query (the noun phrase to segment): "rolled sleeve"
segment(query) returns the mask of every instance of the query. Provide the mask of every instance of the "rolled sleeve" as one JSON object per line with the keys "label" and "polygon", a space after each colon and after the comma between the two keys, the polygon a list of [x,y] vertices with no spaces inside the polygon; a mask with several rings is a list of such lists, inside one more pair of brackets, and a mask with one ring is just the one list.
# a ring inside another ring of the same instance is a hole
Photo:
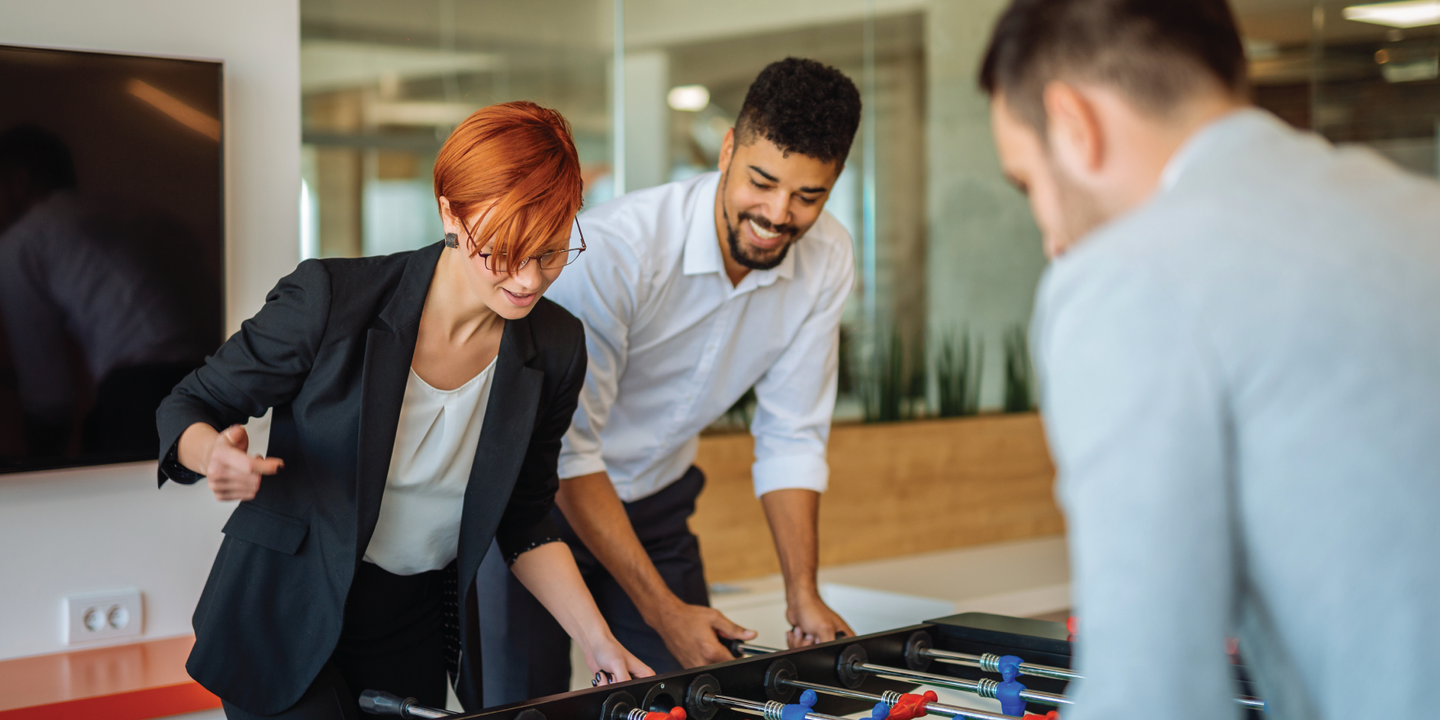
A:
{"label": "rolled sleeve", "polygon": [[804,454],[772,457],[756,461],[752,468],[754,488],[757,497],[776,490],[787,489],[806,489],[823,493],[828,487],[828,463],[823,455]]}
{"label": "rolled sleeve", "polygon": [[830,266],[826,270],[830,280],[792,342],[756,385],[757,409],[751,428],[755,441],[755,462],[751,470],[756,497],[775,490],[797,488],[823,492],[828,486],[827,442],[837,393],[839,354],[839,326],[845,300],[854,282],[854,265],[848,238],[829,256]]}

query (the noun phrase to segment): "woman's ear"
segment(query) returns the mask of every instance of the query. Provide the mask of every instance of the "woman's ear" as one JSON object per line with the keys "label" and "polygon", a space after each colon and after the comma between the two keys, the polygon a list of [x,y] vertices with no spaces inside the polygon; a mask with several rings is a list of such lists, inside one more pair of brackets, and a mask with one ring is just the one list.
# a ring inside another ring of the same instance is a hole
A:
{"label": "woman's ear", "polygon": [[446,233],[458,233],[459,229],[459,224],[454,215],[451,209],[449,200],[444,196],[439,196],[438,201],[441,220]]}

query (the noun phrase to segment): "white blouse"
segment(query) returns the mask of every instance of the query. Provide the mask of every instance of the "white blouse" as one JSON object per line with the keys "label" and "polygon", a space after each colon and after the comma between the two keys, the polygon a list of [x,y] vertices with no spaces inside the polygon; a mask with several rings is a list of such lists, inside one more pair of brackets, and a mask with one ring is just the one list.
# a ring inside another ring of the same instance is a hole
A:
{"label": "white blouse", "polygon": [[410,369],[378,520],[364,559],[393,574],[410,575],[443,568],[456,558],[464,500],[491,389],[495,360],[482,371],[457,389],[446,391],[431,387]]}

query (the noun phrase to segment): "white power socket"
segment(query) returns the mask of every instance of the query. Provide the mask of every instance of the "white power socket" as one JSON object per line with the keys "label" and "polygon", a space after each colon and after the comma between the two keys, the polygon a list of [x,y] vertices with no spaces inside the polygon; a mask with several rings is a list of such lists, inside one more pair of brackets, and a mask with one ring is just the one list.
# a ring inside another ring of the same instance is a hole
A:
{"label": "white power socket", "polygon": [[119,590],[68,595],[64,597],[62,617],[65,642],[70,645],[141,636],[143,626],[143,610],[141,592],[136,589]]}

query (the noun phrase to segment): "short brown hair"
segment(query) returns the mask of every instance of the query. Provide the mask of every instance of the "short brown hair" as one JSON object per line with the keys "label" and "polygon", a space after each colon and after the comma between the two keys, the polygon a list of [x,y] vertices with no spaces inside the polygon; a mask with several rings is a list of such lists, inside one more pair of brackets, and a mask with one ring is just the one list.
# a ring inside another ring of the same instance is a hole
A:
{"label": "short brown hair", "polygon": [[1044,89],[1050,81],[1068,78],[1106,83],[1121,90],[1142,109],[1163,114],[1209,79],[1239,97],[1247,92],[1247,69],[1242,42],[1226,0],[1013,0],[995,25],[978,81],[989,95],[1003,94],[1012,113],[1043,134],[1047,123],[1043,100]]}
{"label": "short brown hair", "polygon": [[528,257],[562,234],[568,237],[569,226],[582,204],[583,186],[578,155],[567,121],[557,112],[524,100],[481,108],[456,127],[439,152],[434,167],[434,189],[437,199],[442,196],[449,201],[452,213],[463,222],[481,206],[493,201],[485,227],[469,249],[472,256],[493,239],[493,252],[514,257]]}

